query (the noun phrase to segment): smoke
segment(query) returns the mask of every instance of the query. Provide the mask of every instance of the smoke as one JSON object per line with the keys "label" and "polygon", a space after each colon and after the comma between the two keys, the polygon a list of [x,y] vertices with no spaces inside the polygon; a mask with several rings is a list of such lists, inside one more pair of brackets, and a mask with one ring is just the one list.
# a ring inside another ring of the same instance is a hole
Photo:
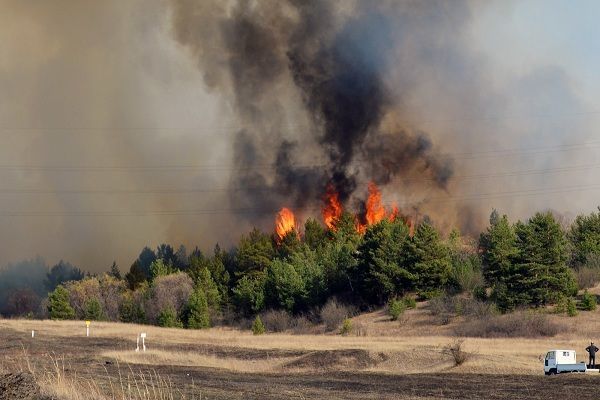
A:
{"label": "smoke", "polygon": [[[300,207],[319,205],[327,185],[332,184],[343,202],[348,202],[365,180],[373,180],[380,184],[388,184],[397,176],[420,176],[425,181],[432,177],[439,190],[444,191],[453,173],[451,161],[438,155],[432,140],[426,132],[400,123],[402,112],[401,99],[393,95],[391,71],[395,68],[397,49],[403,39],[396,27],[428,6],[357,2],[289,1],[234,2],[229,7],[187,1],[173,1],[176,38],[195,54],[208,86],[231,96],[244,130],[238,134],[233,155],[237,173],[232,178],[232,186],[248,186],[249,190],[235,195],[233,201],[258,210],[271,210],[284,204]],[[304,126],[290,139],[285,137],[285,126],[292,124]],[[311,146],[316,157],[303,159],[320,167],[302,166],[302,157]],[[273,163],[274,168],[267,171],[252,170],[257,163]],[[300,110],[300,115],[289,115],[286,109]],[[384,125],[384,120],[393,118],[397,123]],[[269,190],[257,191],[256,186],[266,186]],[[221,49],[216,55],[213,48]]]}
{"label": "smoke", "polygon": [[[473,234],[482,228],[492,207],[520,219],[538,209],[589,211],[596,205],[592,196],[573,196],[566,192],[528,197],[482,195],[596,182],[593,170],[543,174],[516,175],[511,172],[571,167],[595,159],[595,153],[571,152],[513,154],[502,150],[585,142],[595,119],[580,117],[589,108],[565,63],[567,55],[551,53],[547,60],[519,56],[514,47],[521,45],[528,56],[535,47],[526,36],[502,40],[504,26],[511,23],[514,5],[503,2],[446,1],[204,0],[132,0],[28,2],[5,0],[0,15],[0,209],[0,264],[41,255],[51,264],[65,258],[84,270],[106,270],[115,258],[123,270],[129,266],[141,248],[164,242],[209,248],[217,241],[226,247],[254,225],[272,230],[274,212],[284,205],[293,209],[300,219],[319,214],[323,194],[331,183],[347,206],[359,209],[371,179],[380,185],[385,203],[397,202],[406,213],[428,216],[444,230],[456,226]],[[579,114],[577,120],[536,117]]]}

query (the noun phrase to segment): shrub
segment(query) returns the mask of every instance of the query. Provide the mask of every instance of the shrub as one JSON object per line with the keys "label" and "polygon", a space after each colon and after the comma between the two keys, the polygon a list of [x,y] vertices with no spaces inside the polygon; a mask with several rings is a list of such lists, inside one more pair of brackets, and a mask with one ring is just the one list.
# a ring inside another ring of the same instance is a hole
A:
{"label": "shrub", "polygon": [[179,319],[175,310],[171,305],[160,312],[158,316],[157,321],[158,325],[162,327],[173,327],[182,328],[183,326],[182,322]]}
{"label": "shrub", "polygon": [[408,297],[408,296],[403,298],[403,302],[407,308],[413,309],[416,308],[416,299],[412,298],[414,297]]}
{"label": "shrub", "polygon": [[473,296],[476,300],[483,301],[487,301],[488,297],[487,295],[486,288],[483,286],[478,286],[473,289]]}
{"label": "shrub", "polygon": [[75,316],[75,312],[69,303],[69,293],[62,285],[58,285],[54,291],[49,294],[48,310],[51,319],[63,320],[68,319],[73,319]]}
{"label": "shrub", "polygon": [[567,314],[570,318],[571,317],[577,316],[578,313],[575,302],[572,298],[569,298],[567,301]]}
{"label": "shrub", "polygon": [[352,323],[350,319],[349,318],[345,318],[343,321],[342,326],[340,330],[340,334],[344,336],[345,336],[351,333],[352,329]]}
{"label": "shrub", "polygon": [[444,353],[450,355],[454,362],[454,366],[460,366],[469,359],[471,355],[463,350],[462,347],[464,340],[460,339],[456,339],[454,342],[448,345],[444,349]]}
{"label": "shrub", "polygon": [[583,295],[580,305],[581,309],[587,311],[592,311],[596,310],[597,304],[596,298],[595,296],[591,294],[586,290]]}
{"label": "shrub", "polygon": [[257,315],[252,325],[252,331],[254,335],[261,335],[265,333],[265,327],[260,317],[260,316]]}
{"label": "shrub", "polygon": [[600,283],[600,270],[596,268],[584,267],[580,267],[575,271],[575,275],[578,287],[581,289],[587,289],[596,286],[599,281]]}
{"label": "shrub", "polygon": [[190,296],[194,289],[193,281],[186,273],[180,272],[168,275],[156,277],[150,289],[150,299],[145,302],[145,314],[151,324],[157,322],[159,314],[168,308],[172,308],[176,316],[181,315],[188,303]]}
{"label": "shrub", "polygon": [[510,337],[551,337],[565,330],[564,326],[550,320],[547,315],[542,314],[517,312],[518,313],[491,316],[472,320],[464,323],[456,329],[456,334],[460,336],[489,338]]}
{"label": "shrub", "polygon": [[403,314],[406,308],[405,302],[401,300],[395,299],[391,299],[388,304],[388,312],[391,317],[392,321],[397,321],[399,317]]}
{"label": "shrub", "polygon": [[93,320],[97,321],[103,319],[103,312],[101,304],[97,298],[91,298],[85,301],[85,307],[84,318],[87,320]]}
{"label": "shrub", "polygon": [[286,311],[282,310],[270,310],[262,314],[261,319],[264,325],[266,330],[272,332],[283,332],[290,328],[292,324],[292,319]]}
{"label": "shrub", "polygon": [[333,331],[339,328],[340,324],[347,318],[351,315],[351,309],[347,306],[340,303],[334,298],[329,300],[322,308],[320,313],[320,317],[325,326],[326,331]]}
{"label": "shrub", "polygon": [[302,315],[297,317],[293,319],[292,324],[293,333],[298,334],[310,333],[313,329],[314,326],[310,319],[305,316]]}

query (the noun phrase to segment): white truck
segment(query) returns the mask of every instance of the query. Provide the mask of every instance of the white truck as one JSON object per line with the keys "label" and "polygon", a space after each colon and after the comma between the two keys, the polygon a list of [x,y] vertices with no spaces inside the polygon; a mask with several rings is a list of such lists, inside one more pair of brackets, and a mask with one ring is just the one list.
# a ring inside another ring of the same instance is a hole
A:
{"label": "white truck", "polygon": [[592,369],[588,368],[584,361],[578,363],[576,359],[576,352],[573,350],[552,350],[547,352],[544,361],[544,369],[545,375],[552,375],[560,373],[570,373],[574,372],[587,373],[599,373],[600,369]]}

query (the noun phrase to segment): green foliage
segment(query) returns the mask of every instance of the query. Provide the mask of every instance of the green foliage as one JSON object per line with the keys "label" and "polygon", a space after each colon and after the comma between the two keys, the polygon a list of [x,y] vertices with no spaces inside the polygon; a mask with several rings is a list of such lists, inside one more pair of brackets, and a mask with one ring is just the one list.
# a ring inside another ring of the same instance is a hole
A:
{"label": "green foliage", "polygon": [[301,303],[306,296],[306,288],[303,280],[296,270],[293,265],[287,262],[276,259],[272,262],[267,274],[265,289],[265,297],[267,305],[274,308],[282,308],[292,313],[295,310],[297,303]]}
{"label": "green foliage", "polygon": [[256,314],[263,310],[265,306],[265,280],[264,276],[259,275],[255,276],[245,276],[240,279],[233,290],[233,300],[238,312],[246,316]]}
{"label": "green foliage", "polygon": [[242,277],[248,274],[253,275],[263,273],[267,269],[275,255],[272,238],[255,228],[248,236],[242,236],[239,243],[235,261],[237,269],[236,273],[238,277]]}
{"label": "green foliage", "polygon": [[482,233],[480,237],[480,247],[482,251],[483,273],[485,279],[488,284],[493,287],[504,282],[504,278],[509,275],[513,263],[513,259],[517,256],[518,250],[516,246],[516,235],[506,216],[499,217],[495,209],[490,218],[490,225],[486,232]]}
{"label": "green foliage", "polygon": [[416,308],[416,299],[412,298],[414,297],[408,297],[408,296],[403,298],[403,303],[405,304],[406,308],[412,309]]}
{"label": "green foliage", "polygon": [[176,310],[171,306],[169,306],[162,310],[159,314],[157,320],[158,326],[165,327],[171,327],[182,328],[183,326],[182,322],[178,317]]}
{"label": "green foliage", "polygon": [[404,257],[404,251],[405,244],[409,239],[408,227],[402,222],[390,222],[385,219],[376,224],[368,227],[362,242],[358,248],[357,267],[354,274],[354,280],[364,299],[371,304],[382,304],[390,298],[403,293],[414,286],[418,275],[408,270]]}
{"label": "green foliage", "polygon": [[166,263],[161,257],[151,263],[150,268],[151,279],[154,280],[161,276],[166,276],[171,274],[175,272],[175,269],[171,265]]}
{"label": "green foliage", "polygon": [[352,331],[352,323],[351,319],[347,318],[342,322],[341,330],[340,328],[340,334],[344,336],[349,335]]}
{"label": "green foliage", "polygon": [[190,296],[187,307],[187,311],[188,315],[187,320],[187,327],[191,329],[198,329],[209,328],[211,324],[209,310],[209,304],[207,300],[207,296],[205,291],[199,284]]}
{"label": "green foliage", "polygon": [[600,255],[600,212],[596,213],[592,213],[589,215],[579,215],[574,222],[568,236],[572,246],[572,261],[575,266],[584,265],[591,255]]}
{"label": "green foliage", "polygon": [[577,285],[572,272],[566,265],[567,255],[567,243],[561,227],[550,213],[537,213],[525,223],[521,222],[517,223],[514,228],[510,227],[505,215],[489,228],[487,233],[482,236],[480,244],[484,252],[483,256],[485,265],[484,273],[487,281],[494,286],[493,298],[502,310],[509,310],[519,306],[528,305],[539,306],[559,300],[561,296],[570,296],[576,293]]}
{"label": "green foliage", "polygon": [[589,291],[585,290],[580,304],[580,308],[585,311],[592,311],[596,310],[597,304],[596,297],[588,292]]}
{"label": "green foliage", "polygon": [[573,317],[578,315],[578,313],[575,302],[572,298],[569,298],[567,301],[567,305],[566,307],[567,311],[567,315],[570,317]]}
{"label": "green foliage", "polygon": [[98,321],[104,319],[104,315],[103,311],[102,306],[97,298],[89,298],[85,301],[84,320],[94,320]]}
{"label": "green foliage", "polygon": [[303,239],[305,244],[312,250],[316,250],[322,248],[326,244],[327,238],[327,233],[325,229],[315,218],[310,218],[306,220],[304,228],[304,235]]}
{"label": "green foliage", "polygon": [[132,290],[135,290],[141,286],[146,280],[146,275],[143,270],[139,260],[136,260],[131,266],[129,272],[125,275],[125,279],[127,282],[128,287]]}
{"label": "green foliage", "polygon": [[48,300],[48,308],[49,314],[51,319],[58,320],[64,320],[73,319],[75,316],[75,311],[71,306],[69,302],[69,293],[62,285],[58,285],[49,295]]}
{"label": "green foliage", "polygon": [[440,291],[448,280],[450,272],[450,257],[448,249],[440,239],[438,233],[433,226],[426,222],[418,226],[406,249],[409,265],[408,269],[417,277],[416,288],[419,292],[425,295]]}
{"label": "green foliage", "polygon": [[388,312],[391,317],[392,320],[397,321],[402,314],[403,314],[407,307],[405,302],[403,300],[395,299],[391,299],[388,303]]}
{"label": "green foliage", "polygon": [[266,330],[264,325],[259,315],[257,315],[252,325],[252,331],[254,335],[260,335],[264,334]]}
{"label": "green foliage", "polygon": [[122,322],[133,323],[146,323],[146,318],[144,310],[142,306],[141,302],[135,300],[132,293],[130,292],[124,295],[121,303],[119,307],[119,318]]}

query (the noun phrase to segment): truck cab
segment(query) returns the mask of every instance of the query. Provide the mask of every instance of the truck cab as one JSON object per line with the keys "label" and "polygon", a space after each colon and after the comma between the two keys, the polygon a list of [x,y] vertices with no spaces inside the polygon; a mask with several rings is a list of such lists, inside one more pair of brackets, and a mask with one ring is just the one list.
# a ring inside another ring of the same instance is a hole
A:
{"label": "truck cab", "polygon": [[552,350],[547,352],[544,361],[544,371],[546,375],[552,375],[560,373],[573,372],[586,372],[586,366],[585,362],[581,362],[577,363],[576,356],[576,352],[573,350]]}

